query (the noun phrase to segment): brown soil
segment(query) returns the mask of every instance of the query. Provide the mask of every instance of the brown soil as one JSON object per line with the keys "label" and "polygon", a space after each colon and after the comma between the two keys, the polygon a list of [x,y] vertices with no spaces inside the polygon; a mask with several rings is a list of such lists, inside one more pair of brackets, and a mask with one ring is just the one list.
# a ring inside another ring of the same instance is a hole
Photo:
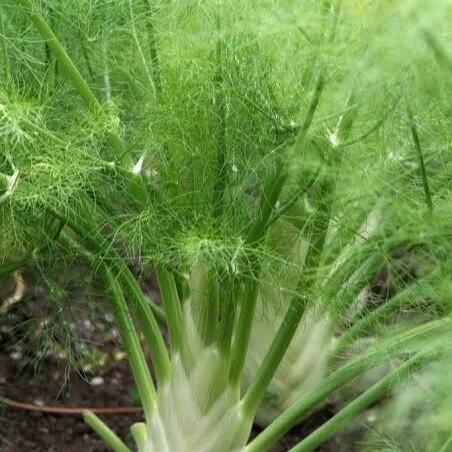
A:
{"label": "brown soil", "polygon": [[[2,394],[16,400],[33,404],[70,407],[104,407],[133,406],[129,392],[134,386],[126,361],[119,362],[103,376],[103,383],[95,386],[76,372],[72,372],[64,391],[64,362],[58,362],[54,359],[48,359],[45,373],[33,377],[23,366],[25,361],[11,358],[11,354],[16,358],[15,352],[4,346],[0,354],[1,384]],[[20,452],[24,451],[45,452],[105,452],[109,450],[84,422],[80,415],[54,414],[35,412],[4,406],[0,410],[0,449],[4,452]],[[325,409],[316,413],[301,425],[291,430],[271,451],[284,452],[297,443],[317,426],[322,424],[334,414],[336,408],[329,404]],[[141,415],[137,413],[103,415],[103,419],[123,438],[132,446],[129,434],[129,426],[141,419]],[[349,452],[356,449],[349,443],[355,439],[359,431],[354,431],[347,435],[338,436],[317,450],[325,452]],[[260,429],[254,428],[253,435],[257,434]]]}

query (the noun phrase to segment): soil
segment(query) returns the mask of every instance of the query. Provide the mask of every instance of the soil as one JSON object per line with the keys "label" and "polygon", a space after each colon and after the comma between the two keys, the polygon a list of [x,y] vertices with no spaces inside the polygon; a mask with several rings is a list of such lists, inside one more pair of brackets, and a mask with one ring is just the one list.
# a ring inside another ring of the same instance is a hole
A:
{"label": "soil", "polygon": [[[102,384],[95,386],[75,372],[70,375],[69,391],[61,393],[64,371],[56,365],[50,365],[52,371],[30,378],[29,374],[20,371],[20,362],[13,360],[4,349],[0,356],[0,365],[3,381],[3,393],[14,399],[33,404],[70,407],[100,407],[131,406],[131,399],[128,394],[134,386],[126,361],[122,361],[106,374]],[[80,415],[53,414],[23,410],[3,405],[0,417],[1,446],[0,450],[4,452],[20,452],[24,451],[45,452],[108,452],[109,450],[84,422]],[[316,413],[304,423],[292,429],[271,451],[275,452],[283,452],[288,450],[315,428],[331,417],[336,411],[334,405],[328,405],[326,408]],[[133,414],[111,414],[102,416],[111,428],[133,448],[128,429],[132,424],[141,420],[141,413]],[[346,435],[338,436],[322,446],[318,451],[329,452],[350,452],[356,450],[350,443],[361,431],[356,430]],[[259,433],[259,428],[254,428],[253,436]]]}
{"label": "soil", "polygon": [[[94,314],[87,309],[88,300],[82,297],[77,300],[70,299],[69,312],[76,308],[78,316],[67,320],[81,338],[84,345],[90,353],[78,354],[64,348],[64,340],[54,341],[51,347],[43,347],[48,338],[42,331],[47,319],[55,320],[59,312],[52,302],[41,296],[44,292],[34,289],[33,293],[28,292],[27,297],[11,309],[6,316],[0,317],[0,394],[8,398],[38,406],[79,407],[130,407],[134,405],[134,385],[127,362],[116,341],[118,333],[102,305],[98,305]],[[67,414],[50,414],[11,407],[0,404],[0,451],[5,452],[33,451],[38,452],[105,452],[110,451],[84,422],[81,415]],[[273,448],[272,452],[286,452],[313,430],[331,417],[338,410],[333,403],[312,415],[300,425],[295,427]],[[364,431],[364,417],[350,429],[338,435],[317,450],[325,452],[352,452],[356,450]],[[141,413],[127,414],[110,414],[102,416],[111,428],[133,448],[129,430],[133,423],[141,420]],[[27,275],[29,291],[39,286]],[[52,337],[59,338],[61,322],[55,326]],[[253,437],[259,433],[257,426],[252,433]]]}
{"label": "soil", "polygon": [[[27,372],[21,372],[20,363],[10,358],[6,352],[0,355],[0,364],[3,376],[6,380],[2,392],[10,398],[39,405],[43,404],[54,406],[77,407],[93,406],[97,407],[120,406],[131,406],[131,401],[127,391],[134,386],[126,362],[120,363],[105,376],[103,385],[94,386],[74,372],[70,377],[69,390],[61,393],[65,371],[57,365],[52,365],[50,371],[32,378]],[[41,452],[81,452],[105,452],[109,450],[84,422],[80,415],[56,414],[43,413],[8,407],[4,404],[1,416],[1,451],[6,452],[32,451]],[[123,438],[127,438],[129,426],[140,420],[141,414],[120,414],[108,415],[107,423]]]}

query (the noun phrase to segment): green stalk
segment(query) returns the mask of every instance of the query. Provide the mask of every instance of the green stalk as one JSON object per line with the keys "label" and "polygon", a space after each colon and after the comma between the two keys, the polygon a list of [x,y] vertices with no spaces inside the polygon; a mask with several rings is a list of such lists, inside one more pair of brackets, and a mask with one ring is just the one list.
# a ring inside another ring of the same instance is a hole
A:
{"label": "green stalk", "polygon": [[21,122],[22,122],[28,127],[33,130],[34,134],[41,134],[47,138],[47,139],[51,140],[60,145],[65,147],[69,144],[68,143],[58,137],[51,132],[41,127],[33,122],[28,120],[24,118],[21,118]]}
{"label": "green stalk", "polygon": [[266,230],[266,226],[280,195],[288,176],[285,162],[282,155],[279,152],[276,156],[276,166],[272,176],[267,183],[260,201],[258,218],[257,219],[248,233],[245,240],[245,244],[256,244],[263,236]]}
{"label": "green stalk", "polygon": [[[60,63],[66,75],[82,97],[89,110],[95,115],[105,115],[99,102],[87,84],[84,79],[47,22],[42,15],[35,10],[32,0],[19,0],[19,2],[28,16],[48,45],[54,53],[56,58]],[[119,137],[115,134],[109,132],[106,137],[110,146],[122,154],[126,151],[125,147]]]}
{"label": "green stalk", "polygon": [[[287,165],[294,155],[302,151],[306,140],[307,133],[312,123],[324,85],[324,78],[322,72],[318,78],[311,101],[300,130],[286,160],[279,152],[276,157],[276,169],[264,190],[261,200],[258,218],[246,236],[245,243],[255,247],[265,234],[267,224],[274,210],[275,205],[288,178]],[[232,348],[231,364],[229,378],[232,385],[237,387],[248,349],[257,299],[258,289],[258,283],[253,281],[245,286],[243,301],[241,305],[238,323],[235,333],[235,341]],[[285,352],[296,329],[296,325],[291,325],[284,335],[290,335],[289,341],[283,340],[272,353]],[[288,315],[292,322],[299,316],[300,321],[302,314],[302,309],[289,309]],[[315,253],[314,249],[319,245],[322,249],[324,240],[318,243],[316,239],[311,242],[310,251],[308,251],[308,261]],[[283,356],[271,358],[272,377]],[[259,273],[259,264],[253,260],[250,266],[252,273]],[[282,327],[286,326],[284,321]],[[275,363],[276,368],[272,368]]]}
{"label": "green stalk", "polygon": [[158,382],[162,383],[168,379],[170,374],[170,363],[165,343],[150,304],[146,300],[136,280],[131,273],[129,269],[117,252],[113,248],[103,245],[104,241],[103,237],[79,215],[68,207],[66,207],[67,212],[61,215],[56,208],[52,212],[56,217],[61,219],[76,233],[90,244],[94,253],[103,255],[100,262],[102,264],[106,257],[111,263],[112,268],[117,271],[133,303],[129,301],[130,305],[137,310],[137,315],[148,345],[151,351],[152,359]]}
{"label": "green stalk", "polygon": [[[115,255],[114,259],[122,262],[121,267],[123,276],[128,278],[129,283],[134,280],[136,283],[131,283],[130,287],[136,287],[132,292],[136,300],[142,298],[145,305],[149,304],[152,311],[157,320],[162,326],[166,326],[166,314],[155,302],[148,297],[144,296],[127,266],[123,261],[120,255],[112,249],[110,251]],[[102,214],[103,219],[106,223],[109,222],[115,226],[119,227],[119,225],[114,225],[113,220],[120,214],[118,210],[101,195],[97,195],[94,200],[88,197],[83,198],[89,206],[93,201],[95,202],[96,212]],[[102,236],[98,235],[97,240],[98,246],[95,248],[100,251],[101,245],[105,240]],[[87,211],[87,219],[91,216]]]}
{"label": "green stalk", "polygon": [[167,317],[167,323],[169,331],[172,352],[175,354],[179,354],[182,345],[183,317],[176,285],[173,275],[161,266],[157,266],[155,270],[160,292]]}
{"label": "green stalk", "polygon": [[367,131],[356,137],[355,138],[347,139],[347,141],[343,141],[338,144],[338,147],[341,148],[347,147],[355,144],[367,138],[379,129],[383,125],[390,115],[395,109],[399,101],[399,97],[394,101],[394,105],[385,112],[380,119],[376,121],[374,125],[370,127]]}
{"label": "green stalk", "polygon": [[216,270],[207,263],[200,262],[191,269],[190,279],[191,310],[199,333],[205,345],[209,345],[217,340],[217,332],[219,316],[219,291],[218,276]]}
{"label": "green stalk", "polygon": [[155,97],[157,97],[157,89],[150,71],[148,65],[147,60],[145,56],[139,40],[135,24],[135,15],[133,9],[133,5],[132,0],[129,0],[130,24],[131,26],[132,36],[141,59],[142,65],[145,71],[149,84],[155,93]]}
{"label": "green stalk", "polygon": [[138,452],[143,452],[146,450],[147,436],[147,428],[146,424],[142,422],[134,423],[131,427],[131,432],[136,443]]}
{"label": "green stalk", "polygon": [[[88,108],[95,118],[98,116],[106,120],[108,116],[68,54],[47,22],[41,14],[35,10],[32,0],[18,0],[26,13],[51,50],[54,52],[56,60],[60,63],[64,72],[81,96]],[[111,148],[117,152],[116,159],[121,163],[132,168],[133,163],[124,144],[118,134],[113,132],[107,131],[105,135],[107,142]],[[141,176],[130,173],[129,178],[131,183],[132,193],[139,205],[145,205],[148,201],[148,196]]]}
{"label": "green stalk", "polygon": [[305,299],[300,297],[293,300],[290,305],[279,329],[270,347],[258,369],[254,378],[246,392],[243,401],[243,409],[246,415],[252,416],[263,399],[265,392],[282,360],[298,327],[300,321],[305,311]]}
{"label": "green stalk", "polygon": [[[305,290],[313,285],[321,259],[325,244],[331,216],[332,206],[334,200],[335,182],[335,177],[328,175],[324,181],[320,183],[319,197],[320,201],[311,223],[308,227],[308,234],[309,245],[304,264],[304,272],[298,285],[301,289]],[[304,283],[307,287],[302,287]]]}
{"label": "green stalk", "polygon": [[97,433],[108,446],[112,448],[114,452],[132,452],[123,441],[117,436],[115,432],[108,427],[98,416],[91,412],[88,411],[83,414],[83,418],[86,423]]}
{"label": "green stalk", "polygon": [[235,333],[235,339],[232,347],[232,351],[230,361],[229,376],[229,380],[234,389],[239,388],[240,380],[247,353],[250,339],[257,300],[258,290],[258,285],[256,280],[244,285],[243,292],[241,293],[240,312],[237,327]]}
{"label": "green stalk", "polygon": [[449,447],[452,443],[452,433],[444,443],[440,450],[437,452],[447,452],[449,449],[450,451]]}
{"label": "green stalk", "polygon": [[317,388],[303,396],[275,420],[247,446],[247,452],[259,452],[267,450],[281,438],[287,431],[329,397],[359,376],[369,370],[387,361],[401,352],[408,346],[412,344],[418,344],[422,338],[431,340],[436,333],[439,337],[443,334],[448,334],[452,321],[449,317],[423,324],[387,340],[379,346],[357,357],[332,373],[321,382]]}
{"label": "green stalk", "polygon": [[430,213],[430,215],[433,211],[433,206],[431,194],[423,156],[421,145],[412,111],[408,106],[407,111],[408,118],[413,140],[416,150],[419,161],[421,174],[425,196],[427,206]]}
{"label": "green stalk", "polygon": [[101,269],[107,285],[107,290],[113,309],[113,313],[117,321],[125,351],[126,351],[134,379],[136,383],[145,414],[148,419],[151,417],[156,403],[156,393],[148,367],[131,317],[126,304],[123,293],[117,279],[104,263]]}
{"label": "green stalk", "polygon": [[219,294],[220,300],[220,312],[221,320],[218,335],[218,346],[220,351],[227,361],[229,361],[234,324],[236,315],[235,311],[234,300],[238,299],[239,288],[240,286],[232,281],[225,281],[224,288]]}
{"label": "green stalk", "polygon": [[[162,326],[166,326],[166,314],[160,307],[156,305],[154,301],[146,297],[142,293],[135,299],[143,299],[144,304],[149,304],[152,312],[156,319]],[[100,195],[95,199],[97,212],[99,212],[99,208],[105,220],[113,218],[117,212],[110,203],[109,205]],[[102,245],[105,241],[104,237],[92,233],[88,236],[83,236],[81,229],[77,230],[72,227],[80,236],[86,238],[95,251],[105,253],[106,249],[102,249]],[[83,253],[80,245],[73,240],[71,238],[67,243],[70,248],[72,247],[86,256],[86,253]],[[122,257],[110,247],[109,251],[114,255],[109,258],[115,260],[122,261]],[[124,264],[122,267],[123,274],[134,279],[130,272],[129,268]],[[64,225],[68,220],[63,215],[59,215],[56,211],[52,211],[53,215],[58,216]],[[92,202],[91,198],[85,196],[84,201],[90,203]],[[86,229],[93,229],[93,225],[89,225],[85,224]],[[90,218],[92,216],[87,212],[86,218]],[[108,218],[105,214],[105,210],[110,215]],[[78,222],[71,222],[73,227]],[[94,259],[93,255],[90,260]],[[81,216],[77,216],[80,220]],[[76,215],[74,211],[71,212]]]}
{"label": "green stalk", "polygon": [[299,201],[301,197],[305,195],[307,191],[311,188],[317,179],[320,171],[317,172],[312,178],[308,180],[308,182],[301,187],[285,202],[272,214],[265,225],[266,230],[280,218]]}
{"label": "green stalk", "polygon": [[1,39],[0,39],[2,59],[3,65],[7,70],[9,75],[10,64],[9,57],[6,44],[6,36],[4,23],[2,7],[0,5],[0,25]]}
{"label": "green stalk", "polygon": [[276,158],[276,167],[271,178],[265,187],[264,192],[261,198],[258,218],[249,231],[245,240],[246,244],[253,244],[259,241],[265,233],[268,222],[288,177],[287,166],[295,155],[303,151],[304,146],[308,132],[313,120],[315,112],[317,109],[324,86],[324,77],[322,72],[318,78],[310,104],[298,134],[286,159],[282,154],[283,150],[277,153]]}
{"label": "green stalk", "polygon": [[151,305],[144,296],[143,293],[136,280],[126,265],[121,260],[120,265],[121,277],[127,287],[127,292],[132,299],[137,310],[137,314],[141,327],[143,333],[150,350],[154,370],[159,384],[163,384],[170,376],[171,370],[171,366],[166,345],[161,332]]}
{"label": "green stalk", "polygon": [[311,127],[314,116],[319,104],[322,93],[324,88],[325,82],[323,71],[321,71],[318,77],[317,81],[311,101],[307,112],[302,124],[299,132],[291,149],[291,155],[295,155],[303,151],[307,135],[307,133]]}
{"label": "green stalk", "polygon": [[312,433],[294,447],[290,449],[290,452],[309,452],[314,450],[330,438],[341,429],[348,425],[360,414],[371,405],[379,400],[393,388],[401,379],[405,378],[420,367],[424,365],[433,358],[431,353],[420,352],[387,375],[377,383],[367,390]]}
{"label": "green stalk", "polygon": [[[45,41],[45,50],[47,70],[46,79],[47,88],[49,92],[53,91],[58,70],[57,60],[51,51],[49,44]],[[54,29],[56,24],[53,15],[53,11],[50,6],[48,9],[48,14],[50,17],[50,24]]]}
{"label": "green stalk", "polygon": [[282,360],[298,327],[304,313],[308,300],[307,296],[313,284],[324,245],[331,213],[332,191],[331,180],[322,182],[320,194],[321,202],[313,219],[310,235],[309,245],[305,261],[305,271],[297,286],[297,293],[303,292],[305,296],[297,296],[293,299],[269,349],[257,371],[255,376],[245,394],[243,401],[244,412],[250,415],[254,414],[264,395],[266,390]]}
{"label": "green stalk", "polygon": [[161,93],[162,89],[162,83],[160,71],[160,66],[159,57],[157,49],[157,43],[155,30],[154,23],[154,17],[155,12],[153,9],[154,2],[151,0],[142,0],[143,5],[145,10],[145,14],[147,17],[147,23],[149,43],[149,50],[153,67],[153,71],[155,82],[155,86],[157,97]]}

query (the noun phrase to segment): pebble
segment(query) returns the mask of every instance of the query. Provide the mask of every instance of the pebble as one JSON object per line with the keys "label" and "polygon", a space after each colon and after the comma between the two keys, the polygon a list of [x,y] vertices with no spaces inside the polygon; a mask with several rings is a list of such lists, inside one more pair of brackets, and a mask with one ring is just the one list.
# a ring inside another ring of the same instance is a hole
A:
{"label": "pebble", "polygon": [[11,352],[9,356],[10,356],[11,359],[15,360],[19,360],[23,357],[23,353],[20,351],[13,351],[15,352]]}
{"label": "pebble", "polygon": [[98,377],[93,377],[90,381],[90,383],[94,386],[98,386],[103,384],[104,382],[104,381],[103,377],[97,376]]}

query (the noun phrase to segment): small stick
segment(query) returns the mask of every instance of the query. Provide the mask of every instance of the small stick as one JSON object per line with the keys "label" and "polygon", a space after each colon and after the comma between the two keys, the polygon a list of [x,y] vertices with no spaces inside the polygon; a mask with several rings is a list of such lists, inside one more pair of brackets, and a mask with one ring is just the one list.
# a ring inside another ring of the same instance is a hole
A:
{"label": "small stick", "polygon": [[0,306],[0,314],[4,314],[15,304],[22,300],[25,293],[26,288],[24,279],[22,275],[19,271],[15,271],[14,274],[15,284],[16,282],[14,293],[3,302]]}
{"label": "small stick", "polygon": [[120,414],[139,413],[144,410],[140,407],[94,407],[96,408],[88,407],[67,407],[45,406],[39,406],[29,403],[20,402],[1,396],[0,397],[0,403],[16,408],[32,411],[65,415],[63,414],[82,415],[88,411],[99,414]]}

